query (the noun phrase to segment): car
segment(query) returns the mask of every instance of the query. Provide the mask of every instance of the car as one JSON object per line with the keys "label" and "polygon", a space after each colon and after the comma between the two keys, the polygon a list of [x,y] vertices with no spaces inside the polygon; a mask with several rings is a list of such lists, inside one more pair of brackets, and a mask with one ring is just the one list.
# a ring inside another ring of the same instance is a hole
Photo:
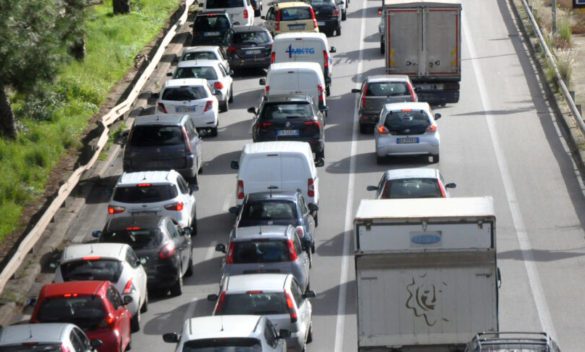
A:
{"label": "car", "polygon": [[294,226],[300,238],[303,243],[303,247],[310,251],[309,256],[315,252],[315,234],[317,225],[316,221],[318,214],[318,206],[311,203],[307,203],[301,192],[297,191],[275,191],[251,193],[245,196],[242,206],[236,207],[230,207],[229,212],[236,215],[235,228],[264,225],[290,225]]}
{"label": "car", "polygon": [[486,352],[491,351],[510,352],[514,351],[531,352],[560,352],[560,348],[550,335],[544,332],[485,332],[476,334],[466,347],[465,352]]}
{"label": "car", "polygon": [[30,319],[30,323],[72,323],[83,329],[89,338],[93,340],[101,340],[102,344],[98,348],[98,352],[126,351],[131,345],[131,315],[126,306],[132,302],[132,296],[121,296],[113,284],[108,281],[95,281],[72,281],[61,283],[53,283],[44,285],[41,289]]}
{"label": "car", "polygon": [[165,170],[175,170],[184,178],[197,185],[197,174],[202,171],[202,142],[190,116],[185,114],[155,114],[137,117],[128,135],[123,158],[123,172],[129,172]]}
{"label": "car", "polygon": [[270,32],[274,36],[281,33],[290,32],[318,32],[319,30],[315,13],[311,5],[301,1],[289,1],[285,2],[272,2],[265,16],[260,17],[265,20],[264,25]]}
{"label": "car", "polygon": [[146,312],[148,307],[147,276],[141,262],[132,248],[128,244],[114,243],[89,243],[87,244],[73,244],[64,248],[53,282],[62,282],[88,280],[107,280],[113,283],[117,290],[124,296],[132,296],[132,302],[128,305],[128,309],[132,315],[131,327],[133,332],[139,331],[140,325],[141,312]]}
{"label": "car", "polygon": [[222,242],[215,246],[216,251],[224,253],[225,257],[222,269],[222,275],[236,275],[258,273],[290,273],[294,275],[303,292],[309,290],[310,286],[309,270],[311,265],[307,248],[303,246],[296,229],[292,225],[284,226],[271,225],[273,226],[262,226],[242,227],[233,229],[230,234],[228,248]]}
{"label": "car", "polygon": [[213,294],[208,296],[208,300],[217,301],[212,314],[216,316],[226,316],[247,314],[267,316],[274,325],[277,330],[290,330],[290,335],[287,339],[287,346],[289,350],[298,351],[305,351],[308,343],[312,342],[312,306],[309,298],[315,298],[315,292],[310,291],[303,292],[300,286],[292,274],[248,274],[250,275],[227,276],[223,278],[220,284],[220,295]]}
{"label": "car", "polygon": [[210,10],[215,11],[224,11],[228,14],[231,21],[234,25],[254,25],[255,8],[251,5],[250,0],[206,0],[204,3],[204,10],[206,11]]}
{"label": "car", "polygon": [[224,67],[220,62],[211,60],[190,60],[179,62],[175,71],[172,77],[176,79],[183,78],[202,78],[207,79],[214,89],[217,94],[217,98],[219,101],[219,108],[221,112],[229,111],[229,103],[233,102],[233,78],[231,77],[232,71]]}
{"label": "car", "polygon": [[155,171],[128,173],[123,173],[118,180],[114,188],[108,207],[108,219],[133,215],[145,215],[149,216],[162,215],[169,216],[177,221],[182,228],[190,227],[193,234],[197,234],[196,201],[195,192],[196,188],[192,185],[190,186],[178,172],[172,171]]}
{"label": "car", "polygon": [[90,340],[84,332],[80,328],[73,324],[67,323],[44,323],[40,324],[22,324],[6,326],[0,328],[0,351],[7,352],[57,352],[64,351],[87,352],[97,352],[97,348],[102,344],[100,340]]}
{"label": "car", "polygon": [[360,89],[351,89],[352,93],[359,93],[359,127],[360,133],[372,133],[375,126],[379,119],[380,113],[385,104],[396,102],[417,102],[418,98],[412,83],[407,75],[373,75],[366,78],[362,83]]}
{"label": "car", "polygon": [[[196,46],[185,47],[182,52],[178,58],[178,61],[203,60],[215,60],[221,62],[228,71],[229,73],[230,69],[229,63],[225,55],[224,51],[222,47],[217,45],[200,45]],[[221,42],[222,46],[225,42],[225,37]],[[227,30],[224,35],[227,34]]]}
{"label": "car", "polygon": [[264,316],[250,315],[232,315],[230,316],[206,316],[186,319],[183,325],[182,333],[171,332],[163,334],[163,340],[168,343],[177,343],[175,352],[214,351],[268,352],[283,352],[287,350],[285,338],[289,336],[290,332],[286,330],[276,331],[271,321]]}
{"label": "car", "polygon": [[273,40],[271,34],[264,27],[256,26],[234,26],[228,33],[226,39],[226,52],[231,68],[235,69],[244,69],[259,68],[264,69],[269,67],[271,63],[271,51]]}
{"label": "car", "polygon": [[379,121],[374,131],[375,149],[376,159],[379,164],[383,163],[387,156],[430,156],[435,164],[439,162],[440,136],[436,121],[442,116],[439,114],[433,114],[428,103],[415,102],[399,103],[385,104],[381,112]]}
{"label": "car", "polygon": [[432,168],[410,168],[406,169],[401,169],[387,170],[382,176],[377,186],[367,186],[367,191],[376,191],[376,199],[416,198],[445,198],[449,197],[447,189],[456,187],[456,183],[445,183],[439,170]]}
{"label": "car", "polygon": [[218,116],[219,111],[217,98],[214,96],[206,79],[196,78],[191,78],[187,79],[172,79],[166,81],[160,93],[152,94],[157,100],[155,111],[157,114],[178,113],[188,114],[198,132],[205,131],[211,136],[217,136],[219,123]]}
{"label": "car", "polygon": [[334,36],[332,35],[340,36],[341,32],[342,12],[340,6],[343,3],[339,0],[309,0],[309,3],[314,10],[320,32],[324,33],[328,36]]}
{"label": "car", "polygon": [[229,15],[226,11],[201,11],[196,14],[192,27],[192,35],[191,46],[207,45],[222,45],[225,40],[225,36],[228,30],[233,25]]}
{"label": "car", "polygon": [[255,142],[288,140],[308,142],[317,159],[323,159],[325,155],[325,137],[324,128],[325,122],[322,114],[314,105],[313,100],[310,96],[298,95],[270,95],[264,97],[258,109],[251,107],[247,111],[255,115],[252,128],[253,140]]}
{"label": "car", "polygon": [[147,276],[147,287],[150,292],[159,293],[170,291],[172,296],[178,296],[182,294],[183,288],[183,277],[190,277],[193,273],[193,261],[192,234],[190,228],[182,228],[176,220],[168,216],[153,215],[139,215],[114,218],[108,220],[102,231],[95,231],[91,234],[101,243],[124,243],[131,246],[144,266]]}

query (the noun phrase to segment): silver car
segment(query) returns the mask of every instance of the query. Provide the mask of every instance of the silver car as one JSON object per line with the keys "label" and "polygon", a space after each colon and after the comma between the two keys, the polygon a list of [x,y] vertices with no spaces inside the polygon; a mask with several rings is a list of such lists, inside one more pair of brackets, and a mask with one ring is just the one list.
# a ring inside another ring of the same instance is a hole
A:
{"label": "silver car", "polygon": [[308,291],[310,284],[309,275],[310,261],[306,248],[303,248],[302,243],[294,227],[290,226],[256,226],[233,229],[230,235],[229,247],[226,251],[226,246],[220,243],[216,245],[216,250],[226,254],[223,266],[223,275],[237,275],[257,273],[289,273],[293,275],[301,287],[303,292]]}
{"label": "silver car", "polygon": [[439,163],[440,137],[436,120],[440,118],[440,114],[432,114],[430,107],[428,103],[415,102],[400,103],[386,104],[381,112],[379,121],[374,131],[375,147],[375,151],[378,164],[382,163],[387,156],[431,156],[434,163]]}

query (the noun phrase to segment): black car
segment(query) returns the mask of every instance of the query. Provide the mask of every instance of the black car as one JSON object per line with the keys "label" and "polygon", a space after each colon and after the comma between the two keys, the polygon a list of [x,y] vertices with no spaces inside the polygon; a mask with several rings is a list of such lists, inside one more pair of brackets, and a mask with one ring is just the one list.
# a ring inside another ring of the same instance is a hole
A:
{"label": "black car", "polygon": [[176,221],[169,217],[161,216],[142,215],[116,218],[109,219],[103,230],[94,232],[93,236],[98,238],[98,242],[115,243],[125,243],[131,246],[143,263],[148,277],[147,283],[149,291],[160,292],[170,289],[171,295],[177,296],[182,294],[183,282],[183,276],[190,277],[193,273],[191,230],[187,228],[183,230]]}
{"label": "black car", "polygon": [[338,36],[341,36],[341,24],[342,18],[340,5],[342,5],[344,1],[336,0],[311,0],[309,2],[314,10],[317,20],[319,31],[324,33],[328,36],[333,36],[334,32]]}
{"label": "black car", "polygon": [[314,237],[316,229],[318,216],[318,206],[314,204],[308,204],[300,191],[292,192],[280,191],[278,192],[261,192],[248,194],[245,198],[241,206],[230,208],[230,212],[237,215],[235,226],[237,228],[264,225],[291,225],[295,227],[298,235],[307,251],[315,253],[315,242]]}
{"label": "black car", "polygon": [[308,96],[300,95],[270,95],[263,98],[258,110],[253,107],[248,108],[248,112],[255,114],[255,120],[252,128],[253,142],[283,140],[304,141],[309,143],[313,152],[314,152],[317,160],[323,159],[325,154],[324,125],[324,121],[322,113],[315,108],[312,98]]}
{"label": "black car", "polygon": [[227,34],[225,42],[227,58],[232,69],[253,68],[268,68],[271,63],[271,52],[273,39],[270,33],[266,28],[258,26],[234,26]]}
{"label": "black car", "polygon": [[222,45],[225,41],[228,31],[232,26],[232,25],[229,15],[224,11],[202,11],[197,14],[192,25],[192,40],[191,45]]}

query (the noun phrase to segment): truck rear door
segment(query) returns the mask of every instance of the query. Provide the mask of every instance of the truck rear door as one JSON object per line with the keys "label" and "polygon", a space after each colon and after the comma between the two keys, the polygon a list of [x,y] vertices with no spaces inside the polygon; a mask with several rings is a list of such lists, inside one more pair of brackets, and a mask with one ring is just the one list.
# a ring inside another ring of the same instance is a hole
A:
{"label": "truck rear door", "polygon": [[450,8],[430,7],[424,10],[422,19],[424,23],[423,27],[424,31],[423,39],[424,55],[425,58],[420,69],[425,69],[424,74],[435,76],[446,75],[451,76],[460,74],[460,68],[459,41],[460,31],[459,24],[460,8]]}
{"label": "truck rear door", "polygon": [[421,36],[421,8],[390,8],[386,13],[386,39],[386,67],[390,73],[397,73],[409,75],[417,75],[421,58],[419,57],[421,52],[420,48],[421,44],[419,39]]}

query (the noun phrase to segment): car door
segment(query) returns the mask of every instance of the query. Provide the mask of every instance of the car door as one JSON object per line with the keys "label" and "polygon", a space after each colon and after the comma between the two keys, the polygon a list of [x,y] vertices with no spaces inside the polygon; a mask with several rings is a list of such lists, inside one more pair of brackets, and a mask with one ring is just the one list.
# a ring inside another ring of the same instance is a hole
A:
{"label": "car door", "polygon": [[230,73],[226,67],[225,68],[223,64],[219,64],[218,66],[220,70],[221,73],[220,78],[221,81],[228,90],[226,91],[228,92],[226,96],[229,97],[229,92],[231,92],[232,87],[233,79],[230,75]]}
{"label": "car door", "polygon": [[170,236],[173,241],[181,259],[181,277],[186,272],[189,261],[189,254],[190,238],[188,242],[186,236],[179,232],[179,227],[169,220],[167,223],[166,221],[167,230]]}
{"label": "car door", "polygon": [[307,205],[303,196],[299,192],[298,197],[299,210],[301,213],[302,219],[305,229],[305,233],[308,233],[313,240],[314,238],[316,229],[315,222],[314,218],[309,209]]}
{"label": "car door", "polygon": [[[126,255],[126,261],[131,269],[132,271],[132,277],[136,286],[139,291],[139,296],[141,300],[144,300],[147,294],[147,275],[145,270],[138,257],[132,248],[129,246]],[[140,310],[142,302],[138,302],[138,306]]]}
{"label": "car door", "polygon": [[194,167],[195,173],[198,173],[202,163],[202,143],[198,133],[192,120],[188,119],[185,123],[185,128],[189,139],[188,143],[190,144],[191,150],[195,157],[196,158]]}
{"label": "car door", "polygon": [[113,308],[113,316],[115,320],[114,324],[114,328],[119,332],[122,340],[121,344],[124,346],[130,343],[130,336],[131,332],[130,327],[131,319],[131,315],[127,308],[124,306],[123,301],[118,291],[112,286],[107,289],[106,298],[109,302]]}
{"label": "car door", "polygon": [[184,205],[183,213],[189,217],[189,222],[190,226],[193,223],[195,214],[195,198],[194,194],[188,184],[182,176],[178,175],[177,179],[177,183],[179,190],[179,196]]}
{"label": "car door", "polygon": [[275,34],[275,12],[274,7],[270,7],[268,10],[266,15],[264,24],[268,31],[274,36]]}
{"label": "car door", "polygon": [[291,284],[291,292],[296,304],[297,308],[297,313],[299,317],[298,321],[299,323],[299,330],[304,337],[306,338],[308,330],[311,326],[312,314],[312,308],[311,304],[309,300],[303,296],[303,292],[300,286],[293,277]]}
{"label": "car door", "polygon": [[302,277],[303,282],[301,284],[304,289],[308,288],[309,280],[310,262],[307,251],[303,250],[301,243],[296,231],[292,231],[293,240],[293,244],[297,253],[301,271],[303,274],[303,279]]}

